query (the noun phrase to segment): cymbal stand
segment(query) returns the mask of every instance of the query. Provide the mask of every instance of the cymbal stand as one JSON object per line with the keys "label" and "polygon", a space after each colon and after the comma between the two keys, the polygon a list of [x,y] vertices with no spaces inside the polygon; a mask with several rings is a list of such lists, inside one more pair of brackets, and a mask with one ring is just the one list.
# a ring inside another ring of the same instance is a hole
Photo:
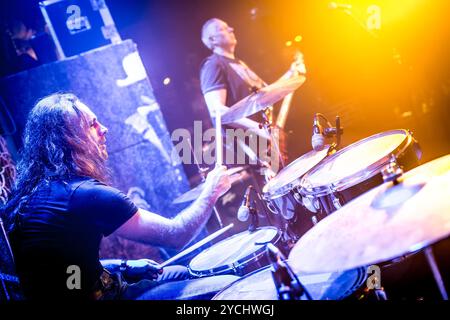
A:
{"label": "cymbal stand", "polygon": [[[190,149],[193,156],[194,162],[198,169],[198,172],[201,178],[201,182],[204,183],[206,180],[206,175],[207,169],[201,167],[199,162],[196,156],[195,152],[192,147],[192,144],[189,138],[188,138]],[[219,225],[219,228],[223,228],[224,227],[223,222],[217,209],[215,205],[213,208],[213,210],[214,214]]]}
{"label": "cymbal stand", "polygon": [[311,295],[301,282],[293,270],[284,256],[279,249],[269,242],[265,244],[266,246],[266,254],[272,266],[272,277],[280,300],[300,300],[303,295],[305,296],[307,300],[313,300]]}
{"label": "cymbal stand", "polygon": [[265,130],[267,134],[271,137],[270,141],[275,150],[275,152],[277,152],[281,166],[281,168],[285,168],[285,163],[281,153],[278,141],[274,137],[271,132],[273,128],[271,123],[268,118],[266,113],[262,111],[262,116],[264,120],[262,124],[262,126]]}
{"label": "cymbal stand", "polygon": [[[424,248],[424,253],[428,264],[432,272],[434,279],[439,290],[443,300],[448,300],[448,295],[440,272],[433,253],[431,246]],[[383,182],[391,181],[395,185],[399,185],[399,179],[403,173],[402,168],[398,165],[396,157],[393,154],[391,157],[390,163],[382,169]]]}
{"label": "cymbal stand", "polygon": [[424,251],[424,253],[426,257],[428,265],[429,265],[434,277],[435,281],[437,285],[443,300],[448,300],[448,295],[440,272],[438,267],[431,247],[427,247]]}

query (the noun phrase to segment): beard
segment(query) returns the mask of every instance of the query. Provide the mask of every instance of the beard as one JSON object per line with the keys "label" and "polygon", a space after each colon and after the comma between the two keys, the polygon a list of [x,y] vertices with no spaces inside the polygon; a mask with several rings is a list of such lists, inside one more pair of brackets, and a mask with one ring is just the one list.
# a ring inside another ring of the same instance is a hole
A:
{"label": "beard", "polygon": [[109,156],[107,150],[106,144],[102,144],[98,145],[98,147],[99,153],[101,158],[105,161],[107,160]]}

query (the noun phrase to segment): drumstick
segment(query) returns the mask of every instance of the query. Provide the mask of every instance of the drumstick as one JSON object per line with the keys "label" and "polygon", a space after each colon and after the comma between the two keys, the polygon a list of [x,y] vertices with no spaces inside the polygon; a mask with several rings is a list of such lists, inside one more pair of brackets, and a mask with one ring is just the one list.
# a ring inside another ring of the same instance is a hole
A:
{"label": "drumstick", "polygon": [[169,259],[162,263],[160,266],[162,268],[185,256],[212,240],[216,238],[227,231],[233,227],[235,227],[234,226],[233,222],[227,226],[217,231],[205,238],[188,248]]}
{"label": "drumstick", "polygon": [[215,121],[216,131],[216,166],[222,166],[223,162],[223,156],[222,151],[223,153],[222,146],[223,142],[222,137],[221,113],[221,112],[220,108],[217,108],[216,113]]}

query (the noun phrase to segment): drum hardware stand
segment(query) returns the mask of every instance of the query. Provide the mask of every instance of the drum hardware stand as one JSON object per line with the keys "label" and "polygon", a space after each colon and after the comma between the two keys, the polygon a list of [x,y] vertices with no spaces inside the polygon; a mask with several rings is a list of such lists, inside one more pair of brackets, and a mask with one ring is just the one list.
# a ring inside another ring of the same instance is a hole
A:
{"label": "drum hardware stand", "polygon": [[[428,264],[433,274],[434,279],[441,295],[444,300],[448,300],[448,295],[440,272],[437,264],[431,247],[424,248],[424,253]],[[390,163],[381,169],[381,173],[385,182],[392,181],[393,185],[397,185],[401,182],[398,180],[403,174],[403,169],[398,165],[396,157],[392,153]]]}
{"label": "drum hardware stand", "polygon": [[272,264],[273,269],[272,274],[273,280],[280,300],[299,300],[304,294],[307,300],[312,300],[312,297],[300,281],[297,276],[288,263],[286,259],[279,249],[269,242],[265,244],[266,246],[266,253],[268,257]]}
{"label": "drum hardware stand", "polygon": [[333,185],[331,185],[330,188],[331,193],[330,196],[331,197],[333,206],[338,210],[339,209],[343,206],[342,205],[338,196],[334,195],[336,194],[336,191]]}
{"label": "drum hardware stand", "polygon": [[278,157],[281,165],[281,169],[285,167],[285,165],[283,157],[281,153],[278,141],[274,137],[272,134],[272,130],[274,129],[272,125],[273,125],[269,120],[265,111],[263,111],[262,114],[263,119],[263,123],[259,125],[261,126],[259,127],[263,128],[266,132],[271,138],[270,142],[274,148],[275,152],[277,152]]}
{"label": "drum hardware stand", "polygon": [[439,290],[443,300],[447,301],[448,299],[448,295],[440,272],[438,267],[431,247],[427,247],[424,251],[428,264],[430,267]]}
{"label": "drum hardware stand", "polygon": [[[249,214],[250,218],[251,216],[251,221],[249,227],[248,226],[248,231],[252,233],[253,232],[257,230],[259,226],[259,221],[258,212],[255,200],[252,200],[252,204],[248,206]],[[258,199],[262,205],[264,202],[259,192],[252,186],[251,190],[257,195]],[[266,209],[263,204],[262,206],[263,206],[264,210],[263,210],[269,223],[272,225],[272,223],[269,214],[266,210]]]}
{"label": "drum hardware stand", "polygon": [[335,123],[335,127],[333,127],[326,117],[322,114],[320,113],[316,113],[315,117],[318,118],[320,117],[326,121],[328,127],[323,130],[323,135],[328,138],[335,136],[336,136],[336,142],[333,142],[330,147],[328,151],[327,156],[329,156],[338,151],[339,147],[341,143],[341,137],[343,133],[343,129],[341,126],[340,121],[340,117],[336,115]]}
{"label": "drum hardware stand", "polygon": [[[327,215],[331,214],[330,213],[336,211],[331,209],[333,207],[337,210],[341,208],[342,206],[339,196],[336,195],[337,192],[333,184],[331,184],[328,189],[329,189],[329,193],[331,200],[331,201],[328,199],[324,199],[322,202],[321,200],[319,206],[321,207],[317,210],[319,210]],[[316,208],[315,204],[314,207]]]}
{"label": "drum hardware stand", "polygon": [[382,168],[381,172],[382,176],[384,182],[387,182],[392,181],[393,185],[398,185],[399,183],[398,179],[403,175],[403,170],[398,163],[396,158],[394,154],[391,154],[391,158],[389,164],[388,164]]}
{"label": "drum hardware stand", "polygon": [[[267,218],[268,223],[272,226],[275,226],[270,216],[271,216],[271,213],[269,212],[272,212],[269,207],[265,205],[265,201],[261,195],[260,191],[260,187],[256,184],[258,189],[254,188],[254,192],[255,192],[258,198],[259,202],[260,203],[266,218]],[[256,209],[256,206],[255,207]]]}
{"label": "drum hardware stand", "polygon": [[[189,138],[188,139],[188,140],[191,152],[193,156],[196,167],[197,165],[199,176],[200,174],[201,179],[201,183],[204,183],[206,180],[206,173],[208,170],[207,168],[203,168],[201,167],[197,158],[194,150],[193,150],[191,142]],[[216,207],[215,205],[213,208],[213,210],[214,214],[219,225],[219,227],[220,229],[224,227],[222,220]]]}
{"label": "drum hardware stand", "polygon": [[249,226],[248,229],[249,232],[252,233],[257,230],[257,229],[259,226],[259,221],[258,214],[256,208],[256,204],[254,200],[252,204],[252,205],[249,206],[249,214],[251,218],[251,221]]}
{"label": "drum hardware stand", "polygon": [[336,127],[325,128],[324,132],[326,137],[332,136],[335,135],[336,137],[336,142],[333,143],[330,148],[328,152],[328,156],[338,151],[341,141],[341,136],[343,133],[343,128],[341,128],[340,123],[340,117],[336,115],[336,119],[335,121]]}

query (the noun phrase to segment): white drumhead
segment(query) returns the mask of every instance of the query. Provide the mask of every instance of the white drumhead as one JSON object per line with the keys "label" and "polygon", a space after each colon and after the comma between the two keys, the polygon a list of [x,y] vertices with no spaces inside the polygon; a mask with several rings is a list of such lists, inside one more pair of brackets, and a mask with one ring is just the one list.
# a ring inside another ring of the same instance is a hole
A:
{"label": "white drumhead", "polygon": [[329,146],[326,146],[323,150],[319,151],[315,151],[313,150],[303,155],[299,158],[290,163],[289,165],[284,168],[271,180],[264,186],[263,191],[265,193],[274,194],[281,188],[291,183],[295,180],[302,177],[306,173],[312,168],[325,158],[329,149]]}
{"label": "white drumhead", "polygon": [[265,243],[273,241],[279,232],[275,227],[262,227],[251,233],[248,231],[242,232],[224,240],[220,241],[193,258],[188,267],[193,271],[212,270],[216,268],[233,264],[253,254],[262,248],[262,245],[255,245],[255,243]]}
{"label": "white drumhead", "polygon": [[306,176],[302,184],[305,188],[311,188],[330,185],[345,178],[352,176],[359,172],[366,170],[369,167],[388,155],[401,145],[406,138],[405,134],[400,131],[396,131],[393,133],[388,133],[385,135],[380,135],[358,142],[343,149],[336,156],[321,164],[312,172]]}
{"label": "white drumhead", "polygon": [[[348,296],[360,287],[364,282],[366,278],[366,273],[364,267],[343,272],[335,272],[315,274],[299,273],[297,275],[300,281],[310,294],[313,300],[339,300]],[[266,267],[266,268],[256,271],[234,282],[215,295],[213,300],[278,300],[277,292],[272,275],[272,267]],[[302,296],[300,300],[305,300],[306,296]]]}

